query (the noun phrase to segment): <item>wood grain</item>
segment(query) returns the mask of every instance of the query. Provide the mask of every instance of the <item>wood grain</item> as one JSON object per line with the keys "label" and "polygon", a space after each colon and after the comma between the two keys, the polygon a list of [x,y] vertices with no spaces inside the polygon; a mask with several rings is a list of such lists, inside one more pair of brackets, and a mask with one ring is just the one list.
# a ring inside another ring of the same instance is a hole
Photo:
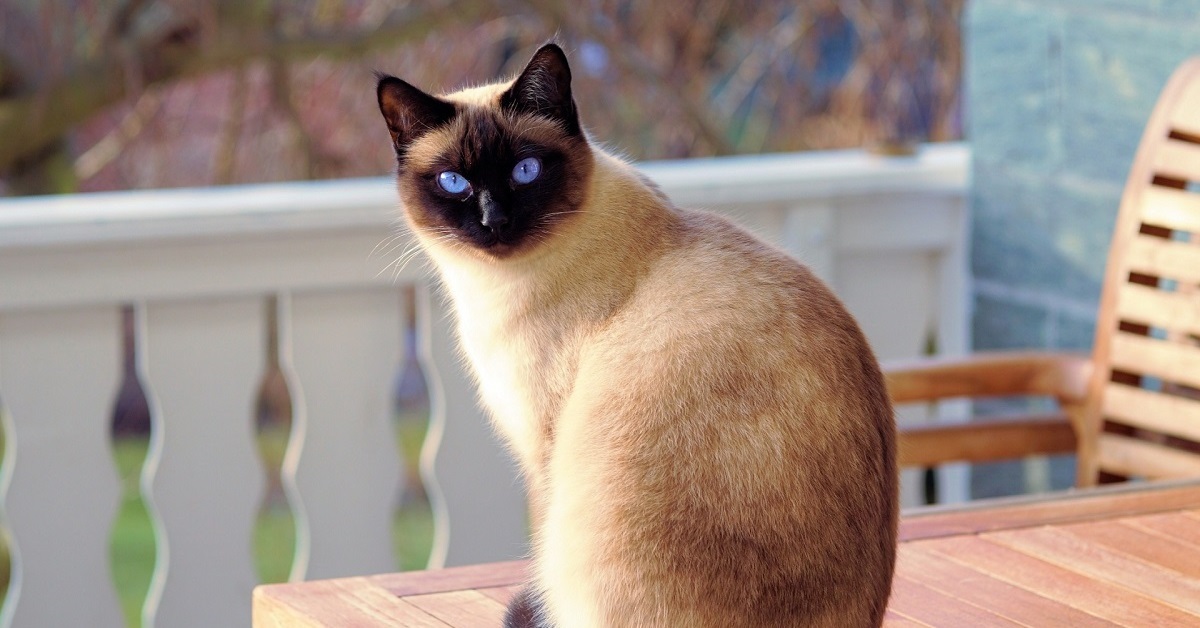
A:
{"label": "wood grain", "polygon": [[253,625],[257,627],[273,627],[314,626],[348,628],[364,628],[382,626],[412,626],[418,628],[445,628],[446,623],[373,583],[370,578],[356,578],[310,581],[302,585],[284,584],[259,586],[254,593]]}
{"label": "wood grain", "polygon": [[1131,555],[1145,561],[1177,572],[1191,578],[1200,578],[1200,545],[1188,543],[1164,534],[1160,534],[1139,525],[1140,519],[1111,522],[1097,522],[1067,526],[1064,530],[1090,543],[1099,545]]}
{"label": "wood grain", "polygon": [[948,462],[963,461],[980,462],[1002,460],[1038,455],[1058,454],[1073,452],[1076,447],[1075,431],[1064,415],[1052,415],[977,421],[968,423],[901,426],[898,436],[898,459],[901,467],[915,466],[930,467]]}
{"label": "wood grain", "polygon": [[1105,415],[1111,420],[1115,420],[1125,424],[1200,442],[1200,401],[1114,383],[1109,383],[1104,390],[1103,406]]}
{"label": "wood grain", "polygon": [[[1200,480],[1160,484],[1128,484],[1033,499],[993,501],[958,509],[904,515],[893,593],[883,625],[898,628],[982,626],[1113,626],[1200,625]],[[420,626],[477,628],[498,626],[508,601],[522,587],[527,568],[522,561],[439,570],[258,587],[254,601],[254,625],[259,628],[312,627]]]}
{"label": "wood grain", "polygon": [[1103,468],[1122,475],[1131,476],[1140,476],[1154,479],[1183,478],[1200,476],[1200,455],[1148,441],[1105,432],[1098,437],[1099,460]]}
{"label": "wood grain", "polygon": [[1133,373],[1151,375],[1165,380],[1200,388],[1200,348],[1160,340],[1145,336],[1118,332],[1112,339],[1111,350],[1111,362],[1113,367]]}
{"label": "wood grain", "polygon": [[1200,248],[1192,244],[1143,235],[1138,235],[1131,242],[1126,255],[1126,263],[1131,271],[1174,279],[1178,281],[1195,283],[1200,281]]}
{"label": "wood grain", "polygon": [[1130,283],[1123,288],[1117,303],[1117,314],[1124,320],[1179,332],[1200,334],[1200,294],[1183,292],[1171,292],[1148,286]]}
{"label": "wood grain", "polygon": [[1144,222],[1170,229],[1194,232],[1200,232],[1200,195],[1185,191],[1148,185],[1143,192],[1141,217]]}
{"label": "wood grain", "polygon": [[926,585],[903,573],[899,573],[894,579],[890,608],[904,616],[932,626],[1015,626],[1020,625],[987,609],[970,603]]}
{"label": "wood grain", "polygon": [[1054,564],[1001,544],[975,536],[961,536],[938,540],[933,550],[952,560],[989,574],[996,578],[1046,597],[1060,600],[1082,611],[1125,626],[1177,625],[1182,626],[1195,624],[1200,617],[1157,600],[1137,594],[1122,586],[1096,580],[1086,575]]}
{"label": "wood grain", "polygon": [[1153,486],[1129,484],[1056,495],[1051,500],[1044,497],[1003,499],[944,509],[922,509],[906,513],[900,525],[899,535],[902,542],[937,537],[979,533],[997,530],[1118,518],[1125,516],[1170,511],[1200,507],[1200,486],[1193,482]]}
{"label": "wood grain", "polygon": [[1023,552],[1039,559],[1079,573],[1096,582],[1106,582],[1173,605],[1200,617],[1200,581],[1180,573],[1140,559],[1126,552],[1089,542],[1064,530],[1046,527],[1024,530],[999,532],[986,535],[983,538]]}
{"label": "wood grain", "polygon": [[464,628],[495,628],[501,624],[504,616],[505,606],[476,590],[460,590],[439,593],[409,596],[403,599],[408,603],[424,611],[449,625]]}
{"label": "wood grain", "polygon": [[989,609],[1009,620],[1028,626],[1054,625],[1081,628],[1108,626],[1110,623],[1060,602],[1010,584],[968,566],[955,562],[929,550],[937,545],[928,543],[910,543],[902,546],[898,558],[898,570],[921,583],[950,595],[963,602]]}

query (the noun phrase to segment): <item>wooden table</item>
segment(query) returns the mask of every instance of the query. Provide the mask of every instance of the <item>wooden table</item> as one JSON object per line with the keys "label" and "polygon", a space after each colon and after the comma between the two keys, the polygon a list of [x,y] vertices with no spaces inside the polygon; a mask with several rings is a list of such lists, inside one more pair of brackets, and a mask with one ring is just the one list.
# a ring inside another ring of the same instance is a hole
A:
{"label": "wooden table", "polygon": [[[1200,482],[1130,485],[1029,499],[980,502],[961,508],[922,511],[906,516],[902,523],[898,567],[886,622],[887,626],[1200,626]],[[525,564],[519,561],[438,570],[264,586],[255,590],[253,625],[258,628],[285,626],[498,626],[506,603],[525,576]]]}

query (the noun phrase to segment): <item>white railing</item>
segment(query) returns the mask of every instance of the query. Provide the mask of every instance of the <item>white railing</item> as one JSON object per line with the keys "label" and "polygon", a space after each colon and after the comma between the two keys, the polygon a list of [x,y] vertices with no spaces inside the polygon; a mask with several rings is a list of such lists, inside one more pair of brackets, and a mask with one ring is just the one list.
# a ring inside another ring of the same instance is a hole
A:
{"label": "white railing", "polygon": [[[381,179],[0,200],[0,392],[7,438],[2,505],[14,557],[12,584],[2,615],[5,626],[118,626],[124,623],[110,579],[108,534],[120,498],[109,438],[109,412],[121,369],[120,307],[134,305],[140,377],[152,402],[153,432],[141,488],[156,528],[158,564],[143,615],[147,626],[232,626],[248,624],[254,575],[249,538],[265,485],[255,446],[251,405],[266,363],[264,308],[277,303],[281,362],[293,397],[294,425],[282,475],[298,528],[294,580],[393,571],[389,521],[401,470],[390,419],[390,386],[403,350],[403,285],[416,285],[420,354],[431,387],[432,423],[422,458],[422,473],[434,506],[436,530],[432,566],[512,558],[525,550],[525,516],[518,481],[474,403],[475,396],[454,350],[448,310],[430,285],[423,263],[387,268],[412,242],[398,225],[393,183]],[[852,151],[653,163],[643,167],[680,205],[708,207],[733,216],[806,262],[831,283],[856,314],[882,359],[915,356],[935,337],[940,352],[962,352],[966,340],[965,196],[968,153],[962,145],[927,146],[915,158],[879,158]]]}

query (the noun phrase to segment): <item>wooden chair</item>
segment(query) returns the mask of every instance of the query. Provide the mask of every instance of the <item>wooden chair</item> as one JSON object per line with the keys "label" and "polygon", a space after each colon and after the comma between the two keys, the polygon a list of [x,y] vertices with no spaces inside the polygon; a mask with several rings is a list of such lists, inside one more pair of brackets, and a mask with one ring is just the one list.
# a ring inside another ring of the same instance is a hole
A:
{"label": "wooden chair", "polygon": [[1058,353],[983,353],[961,358],[884,366],[894,402],[930,401],[949,398],[1042,395],[1058,399],[1061,414],[903,429],[900,438],[901,466],[929,466],[952,461],[980,462],[1041,454],[1077,452],[1077,486],[1089,486],[1110,477],[1157,479],[1200,475],[1200,60],[1199,56],[1183,63],[1170,78],[1148,123],[1123,193],[1104,280],[1093,351],[1090,357]]}

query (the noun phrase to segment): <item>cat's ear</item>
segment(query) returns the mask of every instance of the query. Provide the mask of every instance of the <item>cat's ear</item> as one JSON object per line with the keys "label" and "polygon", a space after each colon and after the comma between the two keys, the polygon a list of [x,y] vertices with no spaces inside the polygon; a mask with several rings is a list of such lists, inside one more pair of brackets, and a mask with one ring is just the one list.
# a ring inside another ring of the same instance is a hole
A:
{"label": "cat's ear", "polygon": [[575,136],[581,133],[576,109],[571,92],[571,74],[566,55],[560,47],[553,43],[547,43],[539,49],[513,84],[500,98],[501,108],[518,113],[529,113],[551,118],[561,123],[567,135]]}
{"label": "cat's ear", "polygon": [[387,125],[397,156],[402,155],[409,143],[424,133],[445,123],[454,118],[456,112],[454,104],[430,95],[402,80],[393,76],[377,73],[377,95],[379,107]]}

